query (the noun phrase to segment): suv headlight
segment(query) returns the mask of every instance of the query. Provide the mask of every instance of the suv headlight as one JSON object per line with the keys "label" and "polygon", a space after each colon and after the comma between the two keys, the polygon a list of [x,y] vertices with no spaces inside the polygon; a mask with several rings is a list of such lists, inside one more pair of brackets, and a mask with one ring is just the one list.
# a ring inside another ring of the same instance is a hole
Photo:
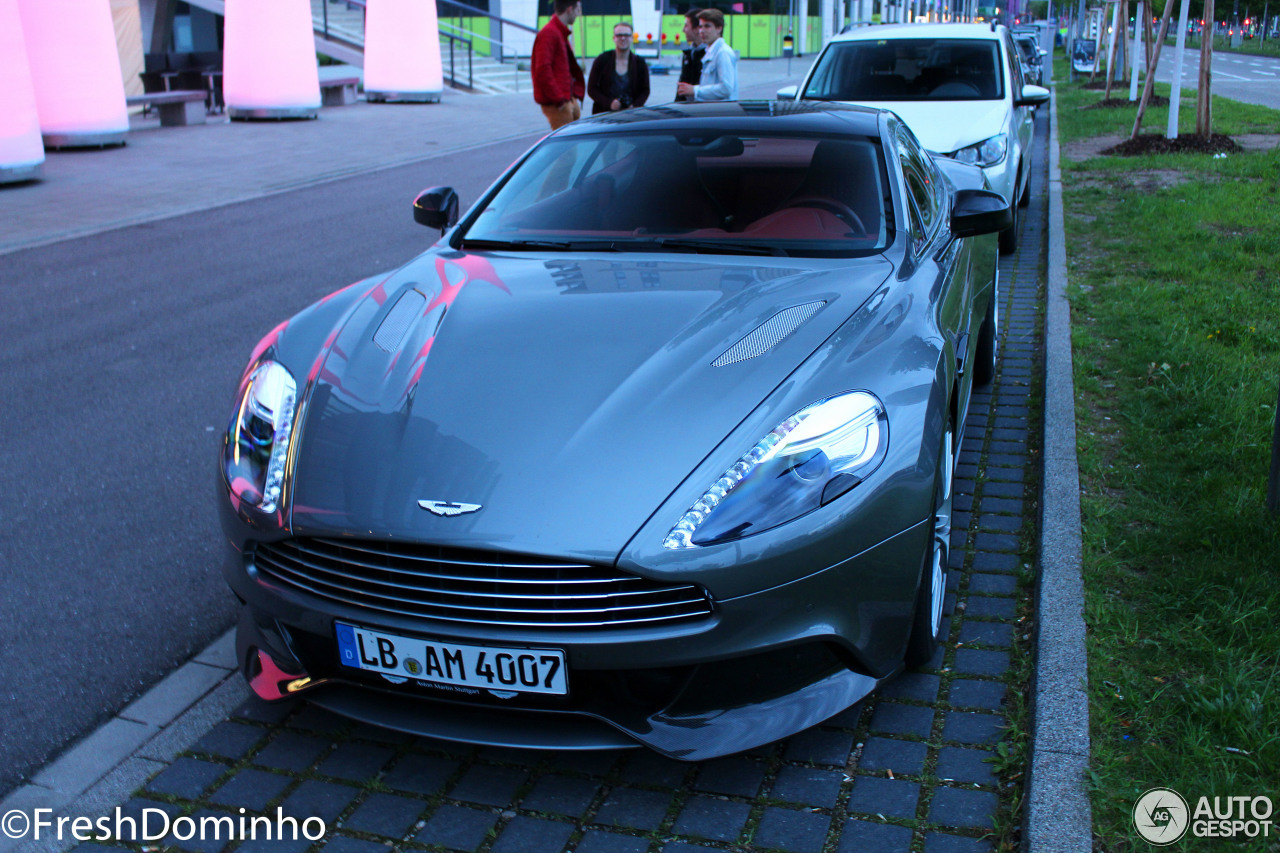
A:
{"label": "suv headlight", "polygon": [[266,513],[273,513],[279,508],[296,405],[296,383],[287,369],[278,363],[268,359],[249,372],[240,389],[237,408],[224,442],[223,471],[232,493],[240,500]]}
{"label": "suv headlight", "polygon": [[996,165],[1003,161],[1007,152],[1007,134],[1001,133],[987,139],[974,145],[960,149],[949,156],[961,162],[980,166],[986,168]]}
{"label": "suv headlight", "polygon": [[868,392],[856,391],[837,395],[809,405],[777,426],[729,469],[696,501],[665,537],[664,548],[683,549],[733,540],[781,526],[827,503],[854,487],[877,467],[885,455],[888,440],[887,417],[882,403]]}

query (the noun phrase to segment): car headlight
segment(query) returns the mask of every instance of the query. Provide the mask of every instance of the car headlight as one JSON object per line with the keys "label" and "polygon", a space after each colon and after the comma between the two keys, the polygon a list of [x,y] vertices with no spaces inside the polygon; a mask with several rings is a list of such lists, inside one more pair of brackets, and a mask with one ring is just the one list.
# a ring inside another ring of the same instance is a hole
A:
{"label": "car headlight", "polygon": [[1003,161],[1007,152],[1007,134],[1001,133],[987,139],[974,145],[966,147],[954,152],[951,156],[958,161],[986,168],[996,165]]}
{"label": "car headlight", "polygon": [[665,549],[683,549],[733,540],[777,527],[828,503],[858,484],[879,465],[885,454],[888,440],[887,418],[884,407],[876,397],[864,391],[846,392],[811,404],[782,422],[725,472],[679,520],[664,539]]}
{"label": "car headlight", "polygon": [[276,512],[281,498],[289,443],[293,427],[296,404],[296,383],[287,369],[278,363],[270,360],[263,362],[250,372],[242,385],[237,409],[230,425],[224,447],[224,474],[233,494],[238,498],[266,513]]}

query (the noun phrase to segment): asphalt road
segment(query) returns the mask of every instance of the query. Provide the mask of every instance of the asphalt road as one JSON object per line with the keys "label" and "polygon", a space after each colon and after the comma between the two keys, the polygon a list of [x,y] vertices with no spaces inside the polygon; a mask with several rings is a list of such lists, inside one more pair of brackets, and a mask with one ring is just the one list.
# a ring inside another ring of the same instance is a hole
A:
{"label": "asphalt road", "polygon": [[[1212,68],[1212,89],[1214,94],[1240,101],[1280,109],[1280,59],[1218,52],[1214,56]],[[1199,58],[1198,50],[1187,49],[1182,76],[1183,100],[1194,104],[1195,90],[1198,78]],[[1172,79],[1175,50],[1171,45],[1162,49],[1160,67],[1156,73],[1156,80],[1169,83]]]}
{"label": "asphalt road", "polygon": [[467,207],[493,178],[538,137],[532,136],[342,181],[0,256],[4,311],[0,313],[0,432],[7,444],[0,482],[0,558],[3,691],[0,700],[0,796],[74,739],[86,733],[234,623],[234,600],[221,578],[221,564],[232,553],[221,537],[215,514],[216,454],[236,380],[253,345],[278,322],[332,290],[400,264],[427,247],[435,236],[412,221],[411,200],[422,187],[453,184]]}

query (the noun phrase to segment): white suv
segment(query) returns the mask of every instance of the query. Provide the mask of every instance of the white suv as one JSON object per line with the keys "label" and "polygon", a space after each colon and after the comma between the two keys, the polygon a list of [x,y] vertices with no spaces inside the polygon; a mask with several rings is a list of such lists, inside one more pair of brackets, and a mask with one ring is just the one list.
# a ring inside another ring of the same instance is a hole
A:
{"label": "white suv", "polygon": [[1050,99],[1049,90],[1025,83],[1018,55],[1006,27],[981,24],[913,24],[863,27],[837,36],[821,51],[801,86],[779,90],[778,98],[848,102],[892,110],[900,116],[926,148],[964,162],[981,166],[992,189],[1016,205],[1014,224],[1000,235],[1000,252],[1011,253],[1017,248],[1017,207],[1027,205],[1033,129],[1033,107]]}

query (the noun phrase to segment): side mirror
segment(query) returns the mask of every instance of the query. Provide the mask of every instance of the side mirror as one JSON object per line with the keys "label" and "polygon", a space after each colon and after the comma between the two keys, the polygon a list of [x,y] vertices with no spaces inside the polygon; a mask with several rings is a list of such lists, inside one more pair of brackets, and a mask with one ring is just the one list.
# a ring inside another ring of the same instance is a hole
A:
{"label": "side mirror", "polygon": [[413,205],[414,221],[428,227],[440,229],[442,233],[455,224],[459,216],[459,201],[456,192],[450,187],[432,187],[421,192],[415,199]]}
{"label": "side mirror", "polygon": [[956,194],[951,216],[950,230],[954,237],[966,237],[999,232],[1005,230],[1013,225],[1013,214],[1008,202],[998,193],[987,190],[958,190]]}
{"label": "side mirror", "polygon": [[1022,90],[1021,96],[1015,99],[1015,106],[1037,106],[1048,102],[1050,98],[1051,94],[1048,89],[1034,85],[1025,85]]}
{"label": "side mirror", "polygon": [[790,85],[777,90],[776,99],[780,101],[792,101],[797,100],[799,91],[798,85]]}

